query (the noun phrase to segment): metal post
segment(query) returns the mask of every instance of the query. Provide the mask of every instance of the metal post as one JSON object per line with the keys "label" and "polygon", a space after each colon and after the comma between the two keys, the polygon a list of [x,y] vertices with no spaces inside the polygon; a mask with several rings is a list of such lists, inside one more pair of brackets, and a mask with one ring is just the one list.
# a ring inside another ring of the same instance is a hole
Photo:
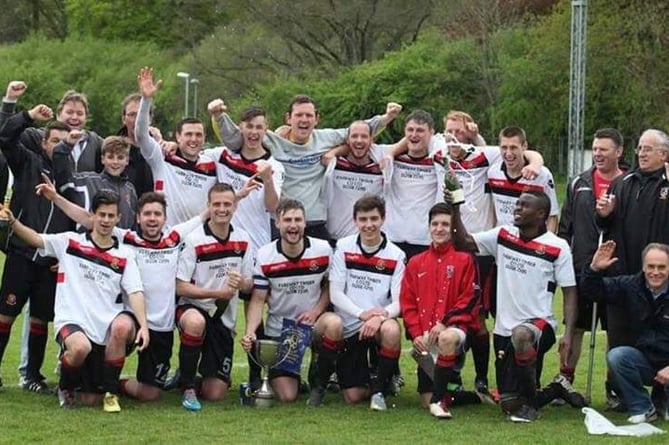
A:
{"label": "metal post", "polygon": [[585,97],[586,55],[587,15],[587,0],[572,0],[571,38],[570,79],[568,145],[568,175],[572,177],[582,171],[583,167],[584,145],[584,119]]}
{"label": "metal post", "polygon": [[183,118],[185,118],[189,116],[189,106],[188,108],[189,102],[189,84],[190,74],[186,72],[178,72],[176,77],[183,78],[184,80],[185,85],[184,100],[184,111]]}
{"label": "metal post", "polygon": [[193,86],[193,117],[197,117],[198,113],[198,95],[199,79],[195,78],[191,78],[190,82]]}

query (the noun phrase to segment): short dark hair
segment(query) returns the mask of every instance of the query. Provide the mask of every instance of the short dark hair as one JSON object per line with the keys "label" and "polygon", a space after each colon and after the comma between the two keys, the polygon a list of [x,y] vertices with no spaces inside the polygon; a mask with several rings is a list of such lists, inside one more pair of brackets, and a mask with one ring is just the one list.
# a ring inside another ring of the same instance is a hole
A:
{"label": "short dark hair", "polygon": [[266,113],[264,109],[260,107],[256,106],[250,106],[242,111],[240,122],[248,122],[256,117],[261,116],[266,117]]}
{"label": "short dark hair", "polygon": [[519,137],[521,144],[524,144],[527,140],[525,131],[521,127],[517,126],[507,126],[500,131],[499,136],[500,140],[503,137],[508,138]]}
{"label": "short dark hair", "polygon": [[290,210],[300,210],[306,218],[306,212],[303,204],[299,201],[294,199],[289,199],[285,198],[280,200],[276,210],[276,215],[277,219]]}
{"label": "short dark hair", "polygon": [[44,132],[43,139],[48,140],[50,136],[52,131],[67,131],[69,134],[70,128],[66,123],[59,121],[54,120],[49,122],[44,128]]}
{"label": "short dark hair", "polygon": [[300,94],[294,96],[291,101],[288,107],[287,111],[288,115],[292,114],[293,109],[294,105],[303,104],[313,104],[315,111],[316,115],[320,114],[319,113],[317,106],[315,102],[311,97],[307,95]]}
{"label": "short dark hair", "polygon": [[142,194],[138,200],[137,204],[137,208],[141,213],[141,210],[145,205],[153,203],[160,203],[163,209],[163,212],[166,212],[167,203],[164,193],[158,192],[150,191],[152,192],[146,192]]}
{"label": "short dark hair", "polygon": [[189,118],[185,118],[178,122],[177,127],[177,133],[181,133],[182,129],[185,124],[201,124],[204,129],[204,125],[203,123],[200,119],[191,117],[187,117]]}
{"label": "short dark hair", "polygon": [[447,215],[452,216],[453,212],[451,205],[445,202],[441,202],[443,203],[438,203],[433,206],[429,211],[428,216],[428,225],[435,216],[443,214]]}
{"label": "short dark hair", "polygon": [[366,212],[376,210],[378,210],[382,218],[385,218],[386,211],[385,204],[385,200],[381,197],[377,195],[365,194],[360,198],[356,201],[353,207],[353,218],[355,219],[359,212]]}
{"label": "short dark hair", "polygon": [[94,214],[100,206],[105,205],[116,205],[118,211],[119,208],[120,198],[118,194],[112,190],[108,189],[102,189],[95,194],[92,200],[91,209]]}
{"label": "short dark hair", "polygon": [[540,200],[540,204],[539,209],[545,212],[545,220],[550,216],[551,201],[548,195],[542,190],[537,190],[527,189],[522,191],[522,194],[528,194],[533,196]]}
{"label": "short dark hair", "polygon": [[616,148],[623,146],[624,142],[623,136],[617,129],[611,128],[603,128],[597,130],[594,135],[594,139],[609,139],[613,141]]}
{"label": "short dark hair", "polygon": [[429,129],[433,130],[435,126],[433,117],[427,111],[416,109],[409,114],[406,119],[405,124],[411,121],[413,121],[419,124],[428,124]]}
{"label": "short dark hair", "polygon": [[232,185],[228,183],[224,182],[218,182],[213,185],[209,188],[207,195],[208,202],[212,201],[211,200],[211,196],[213,193],[217,193],[230,192],[236,197],[235,191]]}

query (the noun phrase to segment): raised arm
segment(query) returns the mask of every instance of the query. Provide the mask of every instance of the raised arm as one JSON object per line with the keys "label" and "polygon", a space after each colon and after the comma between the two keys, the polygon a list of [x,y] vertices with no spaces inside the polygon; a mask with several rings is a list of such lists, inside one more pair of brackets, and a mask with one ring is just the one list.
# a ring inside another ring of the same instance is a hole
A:
{"label": "raised arm", "polygon": [[[460,213],[460,205],[453,205],[452,222],[452,234],[453,242],[457,250],[471,252],[475,253],[478,252],[478,247],[472,235],[468,233],[462,221]],[[444,194],[450,198],[450,192],[445,189]]]}
{"label": "raised arm", "polygon": [[[208,103],[207,109],[212,119],[215,124],[214,131],[225,146],[231,150],[238,151],[242,148],[243,140],[240,129],[234,122],[227,113],[227,107],[221,98],[217,98]],[[266,137],[263,141],[265,144]]]}
{"label": "raised arm", "polygon": [[31,247],[38,249],[43,249],[45,245],[41,236],[33,229],[24,225],[16,218],[8,207],[2,207],[0,211],[1,218],[6,220],[10,230],[12,230],[15,236],[16,236]]}
{"label": "raised arm", "polygon": [[150,135],[150,111],[154,95],[162,84],[162,80],[154,82],[152,68],[144,67],[140,71],[137,77],[139,90],[142,97],[140,101],[140,106],[135,124],[135,137],[142,155],[153,170],[155,165],[164,157],[159,143]]}
{"label": "raised arm", "polygon": [[92,228],[92,214],[82,207],[70,201],[61,195],[57,193],[56,188],[47,175],[42,172],[42,183],[37,185],[35,189],[37,195],[40,195],[51,201],[71,219],[80,225],[89,230]]}
{"label": "raised arm", "polygon": [[0,110],[0,129],[8,118],[14,114],[17,102],[19,98],[26,90],[26,84],[22,81],[10,81],[7,87],[5,95],[2,99],[2,104]]}

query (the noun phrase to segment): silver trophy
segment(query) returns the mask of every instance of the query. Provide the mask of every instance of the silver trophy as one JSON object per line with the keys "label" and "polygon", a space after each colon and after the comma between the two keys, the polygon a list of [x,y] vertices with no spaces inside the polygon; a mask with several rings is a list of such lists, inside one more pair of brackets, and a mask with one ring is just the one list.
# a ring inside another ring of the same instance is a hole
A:
{"label": "silver trophy", "polygon": [[267,339],[256,340],[254,347],[255,354],[251,355],[252,360],[261,367],[262,373],[262,383],[259,389],[255,391],[252,395],[254,399],[254,406],[261,408],[268,408],[273,406],[274,392],[269,383],[269,369],[282,362],[288,355],[287,353],[283,358],[279,358],[280,342],[275,340]]}

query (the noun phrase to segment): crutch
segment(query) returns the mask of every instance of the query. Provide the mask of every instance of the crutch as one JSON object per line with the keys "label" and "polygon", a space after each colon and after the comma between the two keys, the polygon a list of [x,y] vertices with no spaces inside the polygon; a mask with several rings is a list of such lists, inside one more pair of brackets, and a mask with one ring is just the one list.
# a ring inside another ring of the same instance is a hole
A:
{"label": "crutch", "polygon": [[[597,317],[598,313],[598,303],[594,301],[592,311],[591,326],[589,348],[589,353],[587,377],[585,400],[589,405],[591,402],[592,381],[593,371],[596,340]],[[598,242],[598,247],[603,243],[603,233],[600,231]]]}

